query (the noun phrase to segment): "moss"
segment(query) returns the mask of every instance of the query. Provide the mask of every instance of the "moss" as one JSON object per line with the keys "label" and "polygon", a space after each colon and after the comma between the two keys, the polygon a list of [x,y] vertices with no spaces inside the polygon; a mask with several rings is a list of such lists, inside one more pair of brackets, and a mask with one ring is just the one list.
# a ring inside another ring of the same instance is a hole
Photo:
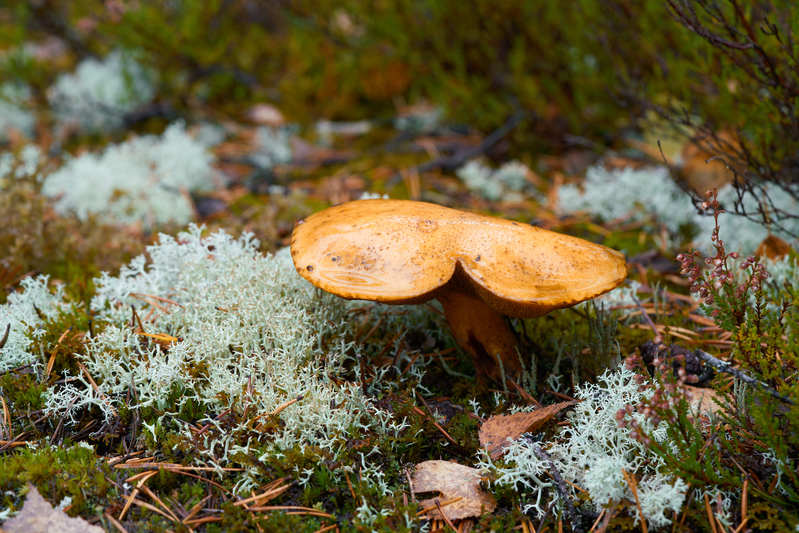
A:
{"label": "moss", "polygon": [[17,412],[29,412],[41,409],[43,405],[43,400],[42,395],[46,389],[46,385],[38,382],[34,374],[26,373],[19,373],[13,371],[0,375],[0,391],[11,409]]}
{"label": "moss", "polygon": [[568,309],[552,312],[542,317],[520,321],[519,328],[531,356],[524,362],[526,368],[536,368],[536,374],[532,384],[538,388],[544,388],[550,377],[560,380],[560,376],[567,377],[568,381],[560,384],[572,386],[586,379],[591,380],[605,369],[614,367],[618,362],[620,355],[616,314],[589,305],[578,309]]}
{"label": "moss", "polygon": [[79,515],[88,516],[99,515],[109,500],[113,500],[119,497],[117,490],[108,479],[112,473],[104,458],[97,457],[92,449],[66,443],[62,446],[54,446],[44,445],[37,449],[21,448],[0,457],[0,490],[3,494],[2,501],[4,506],[19,509],[22,503],[21,490],[28,482],[34,484],[42,495],[52,503],[57,503],[67,496],[72,498],[69,514],[73,516]]}

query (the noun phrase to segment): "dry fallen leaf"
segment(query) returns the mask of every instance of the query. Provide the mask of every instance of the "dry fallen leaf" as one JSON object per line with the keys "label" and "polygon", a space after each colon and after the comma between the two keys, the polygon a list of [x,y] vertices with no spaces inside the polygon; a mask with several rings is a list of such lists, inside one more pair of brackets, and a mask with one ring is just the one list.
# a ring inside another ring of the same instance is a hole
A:
{"label": "dry fallen leaf", "polygon": [[62,511],[55,509],[44,499],[33,485],[28,484],[28,493],[24,504],[19,514],[5,522],[0,530],[6,533],[48,533],[52,532],[65,533],[103,533],[103,529],[90,524],[80,517],[72,518]]}
{"label": "dry fallen leaf", "polygon": [[479,439],[481,444],[489,453],[492,459],[496,459],[502,455],[510,442],[520,437],[523,433],[535,431],[541,427],[566,407],[573,405],[576,401],[566,401],[537,409],[531,412],[522,412],[509,415],[492,416],[481,425],[479,432]]}
{"label": "dry fallen leaf", "polygon": [[[689,142],[684,145],[681,156],[682,160],[682,174],[688,185],[701,195],[704,195],[706,191],[713,189],[719,189],[725,185],[734,182],[735,174],[724,161],[693,142]],[[721,131],[717,135],[720,144],[719,148],[727,150],[739,150],[739,145],[733,136],[729,132]]]}
{"label": "dry fallen leaf", "polygon": [[769,235],[762,241],[755,252],[755,255],[762,258],[765,257],[773,260],[777,260],[782,258],[790,253],[792,249],[788,243],[779,237],[773,235]]}
{"label": "dry fallen leaf", "polygon": [[703,415],[709,415],[723,410],[718,403],[720,400],[718,393],[712,388],[705,388],[686,385],[684,387],[689,402],[693,411]]}
{"label": "dry fallen leaf", "polygon": [[432,519],[442,519],[436,504],[437,499],[443,512],[449,520],[454,520],[471,517],[493,512],[496,506],[496,502],[493,496],[480,488],[481,476],[478,470],[454,462],[439,460],[430,460],[418,464],[412,477],[412,490],[414,494],[429,492],[439,492],[441,497],[426,499],[419,502],[423,509],[429,509],[425,516]]}

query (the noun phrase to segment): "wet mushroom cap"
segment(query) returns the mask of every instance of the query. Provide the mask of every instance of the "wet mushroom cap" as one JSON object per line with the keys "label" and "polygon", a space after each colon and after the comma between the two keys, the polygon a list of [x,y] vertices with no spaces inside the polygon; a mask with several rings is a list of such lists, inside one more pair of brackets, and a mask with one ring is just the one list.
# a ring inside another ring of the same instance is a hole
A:
{"label": "wet mushroom cap", "polygon": [[557,308],[566,307],[609,291],[623,281],[627,273],[624,257],[618,251],[577,238],[513,221],[470,213],[423,202],[379,199],[354,201],[332,207],[312,215],[296,226],[292,235],[291,252],[297,271],[315,286],[344,298],[371,300],[389,303],[417,303],[436,297],[436,292],[453,279],[468,284],[490,306],[502,314],[521,317],[537,316]]}

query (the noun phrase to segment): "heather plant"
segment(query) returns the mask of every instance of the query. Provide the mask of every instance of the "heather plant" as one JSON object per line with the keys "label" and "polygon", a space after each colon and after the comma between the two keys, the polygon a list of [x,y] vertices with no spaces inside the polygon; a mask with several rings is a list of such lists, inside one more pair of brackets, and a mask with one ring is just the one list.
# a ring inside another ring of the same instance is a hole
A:
{"label": "heather plant", "polygon": [[[725,361],[715,364],[717,369],[729,370],[734,379],[717,380],[719,415],[703,422],[692,410],[685,396],[685,385],[696,381],[696,376],[686,372],[684,357],[676,373],[660,351],[653,361],[656,385],[653,393],[636,406],[626,406],[619,412],[620,420],[664,462],[664,468],[702,490],[693,492],[691,502],[696,510],[711,505],[704,499],[706,494],[722,494],[721,503],[711,502],[721,521],[749,521],[750,526],[766,529],[794,528],[799,524],[799,516],[793,511],[799,502],[799,484],[795,464],[799,447],[797,418],[799,401],[799,386],[791,379],[799,367],[796,325],[799,315],[794,262],[787,262],[779,267],[794,274],[786,277],[782,271],[780,285],[770,285],[768,268],[756,256],[740,259],[738,252],[728,252],[724,241],[719,237],[720,207],[714,193],[702,207],[712,210],[716,226],[710,238],[716,253],[703,259],[698,252],[680,255],[681,271],[691,283],[690,289],[700,300],[702,309],[722,330],[730,333],[731,345]],[[665,445],[640,423],[641,413],[650,424],[665,423],[670,445]],[[742,516],[731,512],[731,503],[745,509],[748,501],[748,515]],[[632,357],[627,363],[637,365],[637,359]]]}
{"label": "heather plant", "polygon": [[[785,228],[796,237],[796,203],[799,196],[796,177],[799,123],[796,111],[795,90],[799,77],[795,68],[797,49],[795,41],[798,9],[795,4],[776,1],[749,3],[732,0],[717,2],[705,0],[668,0],[669,13],[687,30],[700,39],[695,48],[683,50],[684,60],[679,68],[701,73],[692,83],[674,85],[666,76],[655,90],[667,85],[670,98],[650,101],[647,105],[668,121],[675,129],[690,132],[695,142],[723,163],[736,175],[737,201],[726,208],[779,227],[782,221],[793,225],[793,229]],[[792,200],[793,208],[784,207],[785,196]]]}

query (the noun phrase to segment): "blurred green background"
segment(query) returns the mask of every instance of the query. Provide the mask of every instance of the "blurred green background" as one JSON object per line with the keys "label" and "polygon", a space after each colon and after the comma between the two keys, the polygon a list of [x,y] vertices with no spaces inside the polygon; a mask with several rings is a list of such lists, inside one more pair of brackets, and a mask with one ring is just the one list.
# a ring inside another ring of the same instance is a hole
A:
{"label": "blurred green background", "polygon": [[293,120],[306,124],[319,117],[342,120],[393,116],[398,105],[425,100],[444,107],[449,119],[489,133],[518,111],[531,118],[513,132],[513,150],[554,152],[575,144],[593,147],[612,146],[621,137],[653,130],[664,136],[674,131],[708,145],[711,153],[721,153],[743,178],[795,183],[799,148],[799,119],[796,109],[799,86],[795,37],[799,21],[799,7],[792,1],[621,0],[527,1],[383,0],[368,2],[346,0],[276,1],[230,0],[189,1],[10,0],[0,10],[0,78],[28,82],[38,103],[46,103],[46,91],[63,66],[22,52],[24,43],[55,36],[70,50],[64,61],[71,63],[119,49],[135,51],[138,59],[159,73],[156,101],[161,111],[176,115],[240,116],[253,101],[271,101]]}

